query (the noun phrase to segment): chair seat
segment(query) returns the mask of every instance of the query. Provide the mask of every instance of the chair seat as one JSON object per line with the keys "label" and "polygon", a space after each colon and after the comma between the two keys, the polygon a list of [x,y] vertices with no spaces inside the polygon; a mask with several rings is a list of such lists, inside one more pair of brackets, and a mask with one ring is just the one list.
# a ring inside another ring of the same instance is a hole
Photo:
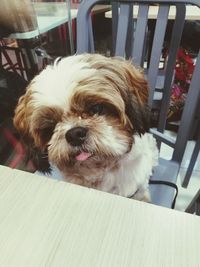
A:
{"label": "chair seat", "polygon": [[[160,157],[159,161],[159,165],[155,168],[152,176],[151,179],[153,181],[159,180],[160,181],[168,181],[168,182],[176,184],[177,177],[179,170],[179,164],[173,161],[166,160]],[[175,190],[174,188],[167,185],[155,184],[150,184],[149,186],[151,197],[152,203],[157,205],[166,207],[171,208],[172,203],[174,198]]]}

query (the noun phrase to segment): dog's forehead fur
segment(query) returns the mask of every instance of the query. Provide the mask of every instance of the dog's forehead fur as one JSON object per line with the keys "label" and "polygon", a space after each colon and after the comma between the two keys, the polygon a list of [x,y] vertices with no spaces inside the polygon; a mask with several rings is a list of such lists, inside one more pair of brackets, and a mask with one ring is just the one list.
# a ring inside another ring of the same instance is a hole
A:
{"label": "dog's forehead fur", "polygon": [[[138,87],[137,80],[142,77],[143,81],[143,77],[139,71],[132,71],[133,65],[124,64],[124,60],[106,58],[99,55],[93,55],[86,54],[73,56],[65,58],[51,66],[49,66],[38,75],[32,82],[30,86],[33,98],[32,102],[37,109],[37,105],[52,106],[56,106],[63,107],[64,110],[70,109],[70,105],[78,101],[80,105],[84,98],[95,96],[106,100],[112,103],[119,107],[121,112],[124,112],[124,102],[122,98],[123,94],[127,93],[127,89],[132,90]],[[142,97],[143,92],[143,88],[141,88],[140,94]],[[141,102],[146,102],[143,98]],[[146,93],[144,90],[144,98]],[[133,77],[133,72],[136,77]],[[133,92],[137,95],[138,92]]]}
{"label": "dog's forehead fur", "polygon": [[89,68],[89,64],[83,61],[84,56],[72,56],[62,60],[58,63],[48,67],[44,70],[39,75],[35,77],[30,86],[33,94],[34,105],[38,106],[36,104],[47,106],[51,105],[54,106],[65,107],[69,106],[70,100],[73,94],[74,90],[80,81],[86,79],[94,74],[96,70]]}

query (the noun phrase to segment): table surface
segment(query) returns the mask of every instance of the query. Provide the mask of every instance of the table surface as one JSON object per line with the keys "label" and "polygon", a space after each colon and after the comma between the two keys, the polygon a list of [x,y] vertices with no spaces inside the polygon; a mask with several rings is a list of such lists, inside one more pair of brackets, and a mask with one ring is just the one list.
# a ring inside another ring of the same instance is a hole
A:
{"label": "table surface", "polygon": [[23,267],[53,266],[60,267],[64,266],[77,267],[119,266],[128,267],[132,266],[165,267],[195,267],[200,266],[200,218],[194,215],[184,213],[125,198],[83,187],[23,172],[0,166],[0,266]]}
{"label": "table surface", "polygon": [[[195,6],[186,6],[186,19],[189,20],[200,20],[200,8],[199,8]],[[153,19],[157,18],[158,10],[158,6],[150,6],[148,16],[149,19]],[[175,18],[176,10],[175,6],[171,6],[170,9],[168,18],[170,19],[174,19]],[[111,18],[112,17],[112,13],[111,11],[107,11],[105,14],[106,19],[107,18]],[[138,6],[135,6],[133,16],[136,17],[137,17],[138,11]]]}

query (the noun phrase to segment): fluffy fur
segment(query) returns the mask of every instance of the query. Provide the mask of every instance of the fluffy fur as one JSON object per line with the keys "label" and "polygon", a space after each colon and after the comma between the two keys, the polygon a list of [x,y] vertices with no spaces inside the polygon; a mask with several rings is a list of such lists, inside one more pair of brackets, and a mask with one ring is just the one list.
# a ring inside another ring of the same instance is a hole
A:
{"label": "fluffy fur", "polygon": [[[61,171],[66,181],[94,188],[132,198],[149,201],[148,180],[157,161],[158,154],[155,141],[151,135],[147,133],[148,129],[148,111],[147,107],[148,89],[147,83],[141,71],[136,69],[129,61],[117,58],[109,58],[99,55],[84,54],[65,58],[48,67],[35,77],[28,87],[26,93],[20,100],[15,113],[14,124],[31,150],[33,155],[39,155],[39,163],[41,158],[48,160]],[[47,170],[44,164],[38,164],[43,171]]]}

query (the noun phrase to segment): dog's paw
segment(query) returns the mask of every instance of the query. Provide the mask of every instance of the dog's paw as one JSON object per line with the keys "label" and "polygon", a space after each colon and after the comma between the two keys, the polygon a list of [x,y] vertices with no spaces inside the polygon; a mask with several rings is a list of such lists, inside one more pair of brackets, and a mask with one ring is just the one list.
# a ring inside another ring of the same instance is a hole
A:
{"label": "dog's paw", "polygon": [[149,188],[147,188],[142,187],[138,189],[136,193],[135,193],[133,198],[137,200],[150,203],[151,201],[150,193],[148,189]]}

